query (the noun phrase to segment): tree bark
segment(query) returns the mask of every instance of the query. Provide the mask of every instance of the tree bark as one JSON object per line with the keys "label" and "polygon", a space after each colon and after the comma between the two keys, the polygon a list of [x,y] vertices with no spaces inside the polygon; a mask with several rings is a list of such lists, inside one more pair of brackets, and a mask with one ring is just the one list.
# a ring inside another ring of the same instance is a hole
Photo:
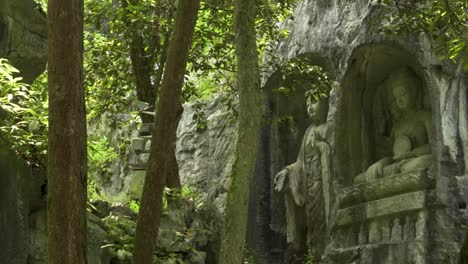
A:
{"label": "tree bark", "polygon": [[219,263],[226,264],[242,264],[243,252],[245,243],[249,196],[250,187],[255,169],[256,162],[259,144],[261,117],[261,105],[260,81],[258,67],[258,57],[256,43],[255,21],[256,7],[254,0],[237,0],[236,3],[234,21],[236,40],[237,72],[237,87],[239,90],[239,100],[240,104],[238,130],[238,139],[236,147],[235,160],[232,170],[226,203],[225,216],[225,223],[222,235]]}
{"label": "tree bark", "polygon": [[48,5],[48,73],[49,95],[49,125],[48,150],[48,264],[76,264],[87,263],[86,252],[86,124],[83,79],[82,75],[83,55],[83,0],[49,0]]}
{"label": "tree bark", "polygon": [[[153,66],[152,57],[148,54],[146,54],[143,39],[141,35],[135,32],[132,37],[130,48],[130,56],[132,64],[133,74],[135,78],[135,82],[138,100],[152,104],[154,104],[156,98],[157,92],[156,87],[158,86],[152,84],[151,79],[151,74]],[[153,122],[153,118],[150,116],[144,114],[140,114],[143,123],[149,123]]]}
{"label": "tree bark", "polygon": [[161,88],[155,121],[155,127],[152,137],[152,142],[139,214],[137,221],[133,263],[142,264],[151,264],[153,259],[153,253],[158,235],[162,205],[163,188],[166,182],[166,177],[174,171],[170,168],[174,165],[174,149],[178,117],[181,107],[180,98],[188,56],[196,21],[200,0],[184,0],[179,2],[176,14],[176,24],[173,37],[171,41],[164,75]]}

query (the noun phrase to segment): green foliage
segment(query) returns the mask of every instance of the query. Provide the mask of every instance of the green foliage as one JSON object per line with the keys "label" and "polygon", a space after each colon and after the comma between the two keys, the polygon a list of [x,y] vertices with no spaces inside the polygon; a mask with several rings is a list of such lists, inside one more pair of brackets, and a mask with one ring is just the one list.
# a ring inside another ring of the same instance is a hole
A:
{"label": "green foliage", "polygon": [[187,185],[183,185],[180,189],[174,189],[166,188],[164,189],[163,200],[163,210],[167,210],[168,206],[168,200],[173,200],[186,201],[190,203],[194,203],[195,204],[195,208],[200,208],[203,204],[204,203],[200,201],[200,197],[196,190],[193,188]]}
{"label": "green foliage", "polygon": [[[159,87],[161,78],[157,75],[164,66],[164,55],[167,50],[167,43],[173,28],[173,1],[135,0],[110,1],[106,0],[85,0],[85,20],[86,24],[85,41],[85,64],[88,112],[91,119],[99,117],[104,111],[119,113],[124,112],[135,98],[134,83],[130,58],[130,51],[132,43],[132,36],[139,35],[144,41],[144,49],[155,70],[151,72],[154,87]],[[194,101],[208,99],[216,92],[225,91],[227,108],[234,111],[233,100],[236,96],[237,90],[234,83],[235,70],[234,38],[232,21],[233,17],[233,0],[218,0],[216,1],[202,1],[195,30],[183,95],[184,101]],[[264,54],[267,48],[273,48],[276,42],[285,36],[285,32],[279,25],[291,16],[293,0],[267,1],[263,0],[258,2],[260,13],[258,17],[257,29],[261,36],[258,40],[261,54]],[[197,109],[195,118],[201,129],[205,126],[202,104],[197,103]]]}
{"label": "green foliage", "polygon": [[[100,191],[104,180],[109,179],[112,173],[110,167],[118,158],[125,163],[128,143],[128,139],[121,140],[113,138],[113,130],[130,128],[135,121],[135,113],[131,111],[133,103],[136,99],[135,82],[130,56],[133,38],[138,35],[142,40],[145,57],[150,58],[151,68],[151,79],[156,89],[160,84],[160,75],[165,65],[164,57],[167,50],[167,44],[174,26],[174,0],[157,1],[153,0],[85,0],[84,65],[84,82],[86,93],[87,118],[91,128],[88,132],[89,144],[88,150],[89,186],[89,195],[95,199],[104,199]],[[194,118],[200,131],[207,127],[205,112],[205,100],[212,98],[213,94],[222,91],[224,95],[222,102],[236,116],[237,89],[235,85],[235,65],[233,22],[233,0],[217,0],[215,1],[202,1],[190,56],[183,96],[183,101],[193,101],[195,112]],[[277,0],[271,1],[263,0],[258,2],[260,13],[258,17],[257,29],[260,34],[259,41],[259,52],[264,55],[268,47],[272,48],[279,39],[285,37],[286,31],[280,28],[280,24],[290,17],[294,0]],[[42,9],[46,10],[47,0],[35,0]],[[110,130],[95,129],[96,124],[108,126]],[[124,114],[130,113],[131,118],[122,118]]]}
{"label": "green foliage", "polygon": [[243,264],[255,264],[255,257],[254,252],[251,251],[246,248],[244,248],[243,259]]}
{"label": "green foliage", "polygon": [[[149,73],[153,80],[160,80],[156,74],[162,66],[160,62],[165,51],[164,43],[167,41],[167,37],[172,30],[172,1],[161,1],[143,0],[133,1],[85,0],[85,59],[84,63],[85,75],[85,85],[87,89],[89,118],[98,118],[102,113],[107,112],[116,114],[126,112],[131,104],[136,98],[133,72],[130,58],[133,36],[138,35],[142,39],[145,56],[150,57],[151,68],[156,69]],[[160,83],[154,83],[156,88]]]}
{"label": "green foliage", "polygon": [[332,88],[332,82],[323,68],[314,64],[311,60],[305,57],[300,57],[289,60],[278,66],[280,76],[283,82],[284,86],[274,90],[277,92],[287,96],[291,93],[296,91],[297,87],[301,87],[306,91],[305,96],[313,101],[316,101],[325,96],[327,96]]}
{"label": "green foliage", "polygon": [[386,18],[382,31],[388,34],[398,34],[403,33],[414,34],[425,33],[435,44],[437,53],[440,55],[441,59],[447,59],[457,63],[461,61],[464,65],[464,69],[468,71],[468,48],[467,44],[468,36],[468,2],[463,0],[420,1],[416,4],[412,4],[407,1],[389,0],[384,0],[385,3],[391,7],[391,12]]}
{"label": "green foliage", "polygon": [[135,200],[131,200],[129,203],[129,207],[133,212],[137,214],[138,213],[140,208],[140,204],[139,201]]}
{"label": "green foliage", "polygon": [[195,110],[193,118],[195,121],[197,125],[197,129],[201,131],[207,128],[207,121],[204,110],[206,105],[205,104],[204,102],[200,100],[196,100],[195,102],[194,100],[193,106],[194,110]]}
{"label": "green foliage", "polygon": [[261,0],[257,2],[259,12],[256,21],[256,29],[258,37],[257,42],[258,48],[260,53],[260,57],[262,57],[267,53],[272,52],[276,47],[277,42],[286,38],[289,34],[288,29],[284,28],[285,22],[291,18],[294,6],[298,0]]}
{"label": "green foliage", "polygon": [[[133,241],[135,234],[135,220],[125,215],[111,213],[111,214],[102,220],[106,227],[107,233],[105,244],[102,248],[107,248],[113,257],[121,261],[130,261],[132,257],[133,247]],[[177,204],[177,206],[186,210],[191,210],[201,208],[204,204],[200,201],[200,197],[196,190],[188,186],[182,186],[182,189],[165,189],[163,198],[164,210],[167,214],[168,206],[168,199]],[[183,252],[168,252],[159,250],[154,253],[157,257],[156,263],[183,263]],[[174,230],[177,234],[178,240],[183,241],[189,240],[193,236],[195,232],[210,232],[209,226],[203,226],[196,229]],[[140,206],[139,201],[131,200],[126,204],[133,212],[138,213]]]}
{"label": "green foliage", "polygon": [[47,12],[47,6],[48,0],[34,0],[34,1],[36,4],[38,8],[44,12]]}
{"label": "green foliage", "polygon": [[306,264],[313,264],[314,262],[314,257],[312,253],[312,248],[309,244],[308,249],[308,251],[306,257],[305,256]]}
{"label": "green foliage", "polygon": [[291,133],[294,133],[297,128],[294,119],[294,117],[290,115],[284,115],[273,119],[271,122],[272,125],[275,126],[287,128]]}
{"label": "green foliage", "polygon": [[[111,171],[111,164],[119,157],[118,153],[112,145],[106,136],[99,137],[97,136],[93,136],[88,138],[88,144],[87,142],[88,152],[88,168],[90,172],[97,173],[101,174],[101,179],[105,175],[110,175],[114,172]],[[92,179],[96,179],[98,177],[92,177]]]}
{"label": "green foliage", "polygon": [[135,230],[136,222],[128,217],[117,214],[111,214],[104,218],[103,221],[107,228],[107,237],[105,242],[106,244],[101,248],[108,248],[112,256],[115,256],[118,260],[123,261],[131,261],[133,249],[133,242],[135,234]]}
{"label": "green foliage", "polygon": [[21,77],[13,77],[20,72],[9,64],[7,60],[0,58],[0,96],[0,102],[3,112],[0,112],[2,116],[0,127],[1,136],[11,144],[13,149],[16,153],[34,166],[45,166],[45,158],[47,150],[48,104],[46,75],[42,75],[30,86],[21,82]]}

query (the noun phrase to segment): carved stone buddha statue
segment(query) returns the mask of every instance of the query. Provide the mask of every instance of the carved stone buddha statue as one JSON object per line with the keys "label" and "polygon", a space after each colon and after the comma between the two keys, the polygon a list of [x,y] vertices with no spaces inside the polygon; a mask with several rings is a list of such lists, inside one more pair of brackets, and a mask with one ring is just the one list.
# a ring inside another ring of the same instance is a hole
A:
{"label": "carved stone buddha statue", "polygon": [[388,89],[387,106],[391,116],[392,124],[390,135],[390,140],[393,146],[392,152],[393,156],[384,157],[373,164],[364,172],[355,177],[354,183],[362,183],[375,179],[413,170],[428,168],[431,164],[431,149],[430,142],[432,135],[431,130],[431,116],[430,112],[419,107],[417,103],[417,98],[419,89],[419,79],[407,68],[402,68],[392,73],[386,82],[385,88]]}

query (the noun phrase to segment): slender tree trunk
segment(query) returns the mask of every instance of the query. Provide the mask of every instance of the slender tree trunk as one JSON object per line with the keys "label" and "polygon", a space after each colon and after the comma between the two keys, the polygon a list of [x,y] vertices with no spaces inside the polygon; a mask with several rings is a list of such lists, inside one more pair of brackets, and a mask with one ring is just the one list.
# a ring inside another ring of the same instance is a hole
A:
{"label": "slender tree trunk", "polygon": [[[151,73],[153,69],[153,64],[152,60],[150,56],[146,54],[143,40],[142,36],[137,33],[133,33],[130,50],[130,55],[132,63],[133,74],[135,78],[135,80],[137,95],[138,100],[152,104],[153,104],[157,94],[156,88],[157,86],[153,85],[151,81]],[[153,118],[147,115],[141,114],[141,118],[143,123],[149,123],[153,122]]]}
{"label": "slender tree trunk", "polygon": [[256,46],[255,17],[256,13],[255,0],[237,0],[236,2],[234,22],[235,26],[237,65],[237,86],[239,90],[239,96],[240,108],[239,112],[238,137],[235,156],[235,161],[232,170],[226,203],[225,222],[223,233],[222,234],[219,264],[242,264],[243,252],[245,243],[249,196],[250,187],[255,168],[258,151],[260,131],[261,115],[261,104],[260,81],[258,67],[258,56]]}
{"label": "slender tree trunk", "polygon": [[178,117],[181,108],[180,97],[188,56],[188,52],[190,48],[200,1],[198,0],[183,0],[179,2],[176,14],[176,24],[174,34],[171,41],[156,114],[155,123],[155,130],[153,131],[152,142],[139,214],[136,229],[136,234],[134,246],[134,258],[133,260],[135,264],[151,264],[153,259],[153,253],[158,235],[162,205],[163,188],[166,182],[166,177],[173,172],[170,166],[174,166],[173,161],[174,149]]}
{"label": "slender tree trunk", "polygon": [[48,148],[48,255],[50,264],[76,264],[87,263],[86,253],[86,130],[84,91],[82,74],[83,54],[83,0],[49,0],[48,5],[48,72],[49,94],[49,125]]}
{"label": "slender tree trunk", "polygon": [[[153,85],[151,79],[151,75],[154,65],[153,60],[154,56],[150,53],[153,51],[147,52],[145,51],[144,40],[140,33],[136,31],[134,31],[129,32],[131,37],[130,50],[130,55],[133,74],[135,81],[136,91],[138,100],[152,104],[154,103],[157,95],[157,85]],[[127,10],[128,4],[135,5],[140,3],[136,0],[121,0],[121,4],[125,14],[128,14]],[[142,114],[141,117],[143,123],[150,123],[154,121],[152,117],[147,115]],[[127,24],[131,23],[130,19],[127,19],[127,16],[124,16]],[[155,39],[155,41],[159,41],[159,39]]]}

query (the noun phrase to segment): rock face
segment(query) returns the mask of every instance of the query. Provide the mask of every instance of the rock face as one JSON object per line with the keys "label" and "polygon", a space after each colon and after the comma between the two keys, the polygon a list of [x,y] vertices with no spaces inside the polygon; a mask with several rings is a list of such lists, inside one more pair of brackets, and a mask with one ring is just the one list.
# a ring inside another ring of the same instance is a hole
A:
{"label": "rock face", "polygon": [[[202,110],[206,120],[206,126],[201,128],[195,117],[198,113],[193,103],[185,104],[183,113],[177,130],[176,157],[178,164],[181,183],[195,189],[202,194],[203,198],[215,203],[220,211],[224,211],[224,198],[226,194],[227,178],[231,168],[236,139],[236,123],[232,114],[225,110],[221,102],[221,96],[217,95],[213,100],[207,102],[206,108]],[[132,150],[129,156],[129,166],[132,170],[128,187],[129,193],[136,198],[140,197],[144,181],[146,164],[151,143],[151,130],[143,126],[132,135]]]}
{"label": "rock face", "polygon": [[46,16],[36,5],[33,0],[0,0],[0,57],[4,58],[8,58],[15,67],[20,70],[25,82],[30,83],[41,73],[44,71],[47,59],[47,33]]}
{"label": "rock face", "polygon": [[[0,225],[0,263],[19,264],[30,263],[31,259],[27,256],[29,251],[33,247],[30,242],[35,239],[40,240],[41,238],[30,232],[30,228],[37,223],[44,227],[45,222],[40,223],[33,221],[41,208],[45,208],[45,201],[42,188],[45,179],[43,173],[32,168],[9,150],[8,144],[0,140]],[[46,22],[45,15],[40,13],[36,8],[33,0],[0,0],[0,57],[9,59],[13,65],[20,70],[25,82],[31,83],[45,68],[46,60]]]}
{"label": "rock face", "polygon": [[186,105],[180,122],[178,128],[177,136],[176,155],[179,167],[179,172],[182,184],[187,184],[196,188],[206,194],[208,199],[215,202],[221,212],[224,208],[224,198],[226,194],[226,188],[227,180],[232,164],[235,145],[237,137],[235,121],[230,113],[224,110],[219,97],[209,103],[205,111],[205,115],[207,119],[206,129],[199,129],[196,120],[193,118],[196,113],[193,107]]}
{"label": "rock face", "polygon": [[[175,263],[173,257],[183,259],[184,263],[202,263],[213,264],[217,263],[220,234],[223,219],[221,214],[225,207],[226,185],[232,164],[236,138],[236,124],[234,118],[221,104],[221,98],[218,94],[213,100],[209,101],[203,111],[207,121],[202,129],[194,116],[200,114],[196,109],[195,103],[184,104],[184,111],[177,130],[176,156],[179,168],[179,173],[182,185],[189,186],[189,191],[198,194],[190,203],[174,200],[168,203],[168,208],[164,210],[161,219],[160,233],[158,239],[158,263]],[[144,181],[146,164],[151,143],[150,137],[152,129],[142,125],[138,132],[133,133],[132,146],[132,151],[129,156],[131,172],[128,181],[128,192],[133,197],[139,199],[142,193]]]}
{"label": "rock face", "polygon": [[[314,256],[316,262],[329,263],[457,263],[466,232],[461,226],[467,222],[468,133],[467,96],[467,75],[457,66],[439,60],[430,41],[424,35],[409,35],[387,36],[378,32],[387,9],[376,1],[331,1],[299,1],[293,20],[288,27],[291,31],[289,38],[279,45],[278,54],[285,59],[307,57],[314,64],[324,67],[336,84],[330,96],[330,109],[327,122],[330,132],[326,137],[332,149],[329,157],[332,161],[331,186],[327,192],[331,199],[325,224],[326,234],[323,238],[325,250],[321,256]],[[290,129],[274,125],[264,128],[262,151],[253,199],[259,201],[253,207],[256,221],[254,225],[257,237],[272,237],[284,242],[253,244],[260,256],[257,263],[291,263],[284,260],[292,250],[286,242],[283,197],[273,190],[273,177],[285,166],[294,162],[299,150],[299,145],[308,123],[305,117],[305,99],[300,86],[290,98],[282,98],[274,90],[282,85],[274,72],[264,78],[267,112],[273,120],[289,114],[296,121]],[[416,82],[393,82],[394,77],[403,68]],[[406,107],[398,98],[407,98],[411,95],[401,96],[401,92],[414,94],[414,100]],[[313,223],[314,215],[308,215],[305,229],[313,229],[321,223]],[[314,247],[314,241],[308,241],[306,246]],[[273,228],[259,229],[267,224]],[[411,88],[392,88],[406,85]]]}
{"label": "rock face", "polygon": [[26,263],[29,237],[28,231],[29,227],[29,213],[31,193],[28,184],[33,178],[32,169],[27,166],[24,162],[16,158],[15,154],[7,150],[6,144],[0,144],[0,203],[0,232],[2,237],[0,240],[0,258],[2,262],[14,264],[21,264]]}

